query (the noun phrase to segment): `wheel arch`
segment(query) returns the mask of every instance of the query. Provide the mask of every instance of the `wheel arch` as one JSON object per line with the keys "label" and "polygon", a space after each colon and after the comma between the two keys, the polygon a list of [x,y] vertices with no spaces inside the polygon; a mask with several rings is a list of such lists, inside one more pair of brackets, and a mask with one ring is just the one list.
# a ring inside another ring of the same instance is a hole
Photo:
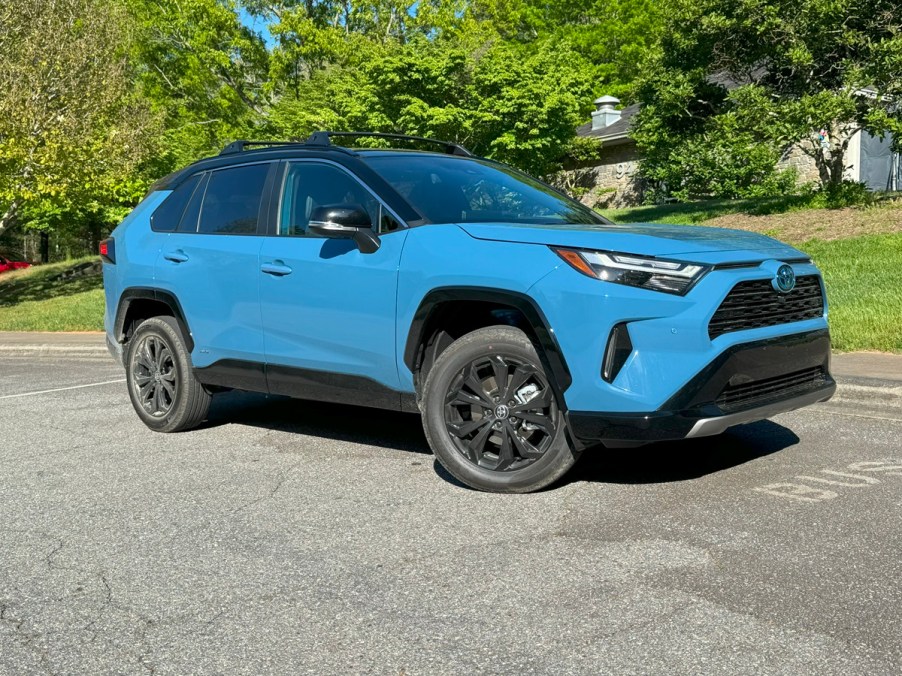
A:
{"label": "wheel arch", "polygon": [[159,289],[148,287],[132,287],[125,290],[121,295],[117,309],[114,327],[114,336],[116,341],[121,344],[126,343],[136,322],[156,316],[169,315],[174,317],[184,337],[189,354],[194,348],[193,337],[178,298],[173,293]]}
{"label": "wheel arch", "polygon": [[[403,356],[404,363],[414,375],[418,391],[426,377],[416,377],[424,368],[427,373],[435,359],[457,338],[464,333],[491,325],[510,325],[524,330],[533,342],[547,372],[552,385],[558,395],[560,405],[564,406],[563,392],[571,385],[572,377],[551,325],[534,299],[521,292],[485,287],[455,286],[436,288],[427,293],[420,303],[409,328]],[[458,329],[448,334],[449,326]]]}

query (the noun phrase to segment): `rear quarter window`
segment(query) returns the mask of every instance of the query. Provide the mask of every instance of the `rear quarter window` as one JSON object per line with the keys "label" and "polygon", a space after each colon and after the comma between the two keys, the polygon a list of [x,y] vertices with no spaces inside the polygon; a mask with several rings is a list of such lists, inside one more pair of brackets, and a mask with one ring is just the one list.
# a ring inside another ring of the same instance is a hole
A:
{"label": "rear quarter window", "polygon": [[195,190],[200,179],[200,176],[194,176],[174,190],[157,208],[151,216],[151,226],[154,231],[168,232],[175,231],[178,227],[188,203]]}

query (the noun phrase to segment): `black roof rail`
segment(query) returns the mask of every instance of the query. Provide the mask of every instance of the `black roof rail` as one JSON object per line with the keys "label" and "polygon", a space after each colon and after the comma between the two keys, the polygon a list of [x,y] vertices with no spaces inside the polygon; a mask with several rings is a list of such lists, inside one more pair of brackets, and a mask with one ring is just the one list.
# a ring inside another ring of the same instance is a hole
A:
{"label": "black roof rail", "polygon": [[286,146],[304,145],[299,141],[262,141],[236,140],[223,148],[219,155],[226,155],[240,153],[251,147]]}
{"label": "black roof rail", "polygon": [[314,133],[305,141],[305,145],[325,147],[332,146],[331,137],[376,138],[411,141],[434,144],[442,146],[446,154],[473,157],[472,153],[462,146],[452,142],[410,135],[378,132],[343,132],[319,131]]}

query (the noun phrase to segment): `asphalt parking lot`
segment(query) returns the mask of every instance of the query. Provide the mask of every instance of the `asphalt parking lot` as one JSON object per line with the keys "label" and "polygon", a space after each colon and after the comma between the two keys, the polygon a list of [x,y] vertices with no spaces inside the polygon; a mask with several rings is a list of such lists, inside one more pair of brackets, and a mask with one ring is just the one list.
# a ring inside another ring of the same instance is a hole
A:
{"label": "asphalt parking lot", "polygon": [[7,674],[366,673],[392,674],[551,673],[739,673],[898,674],[902,668],[902,411],[896,400],[848,386],[835,402],[735,429],[721,437],[628,450],[588,452],[564,485],[527,497],[480,494],[457,485],[434,464],[415,416],[238,394],[219,397],[206,427],[180,435],[158,435],[141,426],[127,399],[122,372],[106,355],[67,356],[61,352],[32,356],[0,355],[0,672]]}

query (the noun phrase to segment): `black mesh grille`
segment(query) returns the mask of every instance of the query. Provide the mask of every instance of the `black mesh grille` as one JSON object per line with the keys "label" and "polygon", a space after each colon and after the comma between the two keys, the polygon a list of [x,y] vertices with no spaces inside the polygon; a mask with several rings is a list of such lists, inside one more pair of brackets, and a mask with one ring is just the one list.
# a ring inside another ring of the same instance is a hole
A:
{"label": "black mesh grille", "polygon": [[824,366],[818,366],[783,375],[751,382],[739,385],[727,385],[718,397],[716,403],[723,411],[728,412],[754,407],[772,400],[782,399],[796,394],[800,394],[825,384],[827,377]]}
{"label": "black mesh grille", "polygon": [[788,293],[780,293],[773,288],[770,280],[755,280],[741,282],[735,285],[709,322],[709,337],[712,339],[729,332],[772,326],[821,317],[824,311],[824,302],[820,279],[815,275],[797,277],[795,289]]}

